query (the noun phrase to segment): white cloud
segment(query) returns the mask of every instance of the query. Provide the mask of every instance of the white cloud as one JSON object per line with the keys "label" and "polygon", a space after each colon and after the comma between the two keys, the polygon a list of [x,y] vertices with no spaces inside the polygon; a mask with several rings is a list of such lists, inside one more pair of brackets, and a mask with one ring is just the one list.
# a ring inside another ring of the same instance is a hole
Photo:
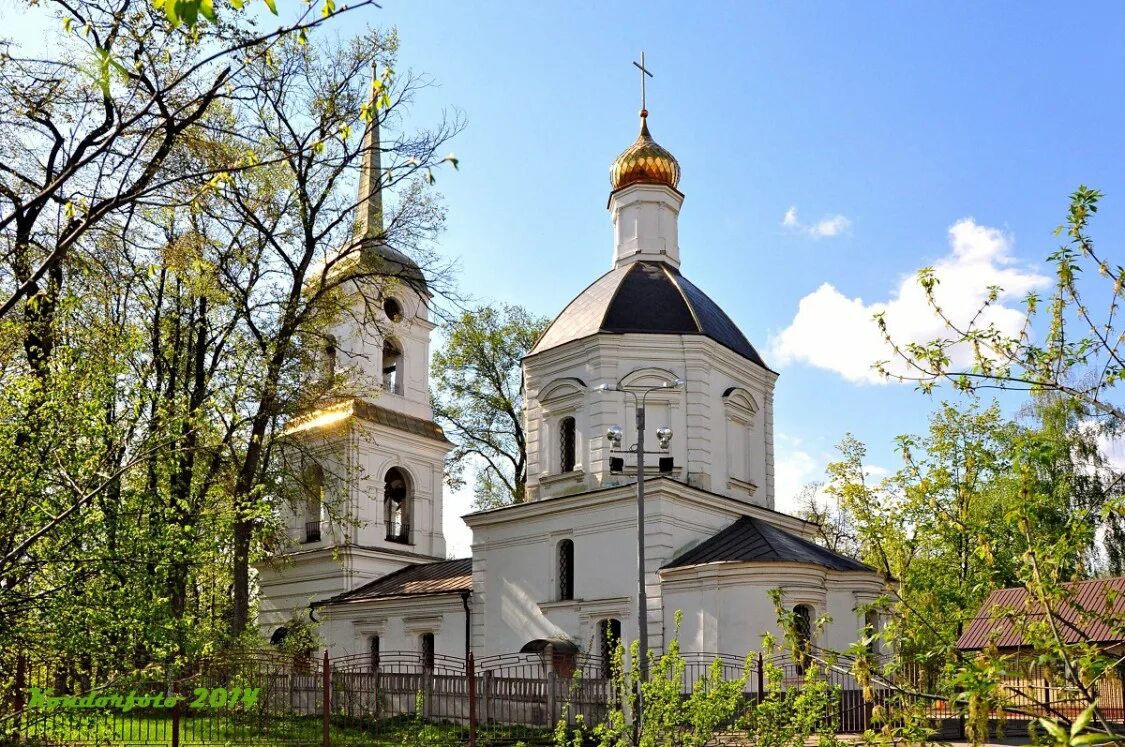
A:
{"label": "white cloud", "polygon": [[793,513],[799,508],[797,499],[801,491],[808,482],[824,480],[824,470],[826,459],[816,458],[800,447],[800,440],[780,437],[776,441],[778,449],[775,460],[775,510],[787,513]]}
{"label": "white cloud", "polygon": [[[805,486],[811,482],[820,482],[821,486],[816,493],[817,504],[823,506],[835,503],[835,499],[825,493],[824,487],[828,480],[826,469],[829,462],[840,458],[836,452],[810,453],[801,439],[779,433],[775,438],[776,453],[775,464],[775,509],[794,516],[801,507],[797,501]],[[864,465],[865,476],[877,482],[891,473],[889,469],[876,465]]]}
{"label": "white cloud", "polygon": [[799,220],[796,206],[791,206],[783,217],[782,226],[807,235],[813,238],[822,238],[833,237],[845,232],[851,227],[851,221],[845,216],[840,214],[825,216],[812,225],[805,225]]}
{"label": "white cloud", "polygon": [[[883,311],[891,338],[899,344],[928,341],[948,336],[948,331],[930,307],[913,271],[902,279],[886,301],[865,302],[862,298],[846,296],[828,282],[800,300],[795,318],[771,342],[774,359],[781,364],[799,362],[835,372],[854,383],[880,383],[885,381],[871,366],[878,361],[893,359],[893,353],[878,331],[872,315]],[[1033,270],[1016,265],[1011,255],[1012,238],[998,229],[978,225],[972,218],[963,218],[948,229],[951,252],[932,266],[940,282],[934,291],[937,302],[956,324],[965,325],[985,299],[991,284],[1004,289],[999,298],[978,320],[978,324],[994,324],[1005,333],[1015,333],[1024,321],[1023,311],[1016,304],[1030,291],[1047,283],[1048,279]],[[969,349],[952,350],[954,366],[964,364],[972,359]]]}

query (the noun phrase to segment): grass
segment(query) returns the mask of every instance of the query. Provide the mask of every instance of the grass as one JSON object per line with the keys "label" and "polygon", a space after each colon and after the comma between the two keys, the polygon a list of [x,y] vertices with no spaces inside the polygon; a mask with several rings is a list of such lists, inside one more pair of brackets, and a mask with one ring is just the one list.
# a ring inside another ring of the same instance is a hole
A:
{"label": "grass", "polygon": [[[50,745],[111,747],[119,745],[143,745],[152,747],[172,744],[172,720],[170,715],[143,715],[68,711],[52,713],[40,722],[25,725],[23,746],[34,747]],[[301,716],[257,718],[252,715],[236,718],[212,714],[205,716],[181,718],[179,744],[197,746],[253,745],[257,747],[279,747],[318,746],[322,744],[322,722],[319,716]],[[451,747],[468,742],[468,726],[463,724],[422,722],[410,715],[377,720],[330,723],[329,740],[333,747],[360,745],[376,747]],[[478,744],[482,746],[547,741],[550,736],[549,730],[483,725],[478,728]],[[0,738],[0,745],[8,744]]]}

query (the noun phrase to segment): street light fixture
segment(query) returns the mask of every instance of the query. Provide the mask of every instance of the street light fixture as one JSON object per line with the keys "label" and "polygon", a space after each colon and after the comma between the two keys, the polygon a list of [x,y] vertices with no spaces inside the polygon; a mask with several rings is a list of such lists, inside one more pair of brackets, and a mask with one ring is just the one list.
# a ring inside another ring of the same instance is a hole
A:
{"label": "street light fixture", "polygon": [[[645,486],[644,442],[645,434],[645,407],[647,396],[653,392],[679,389],[687,382],[678,378],[652,387],[636,389],[623,388],[621,382],[612,385],[603,383],[595,389],[601,392],[622,392],[632,397],[635,405],[637,437],[636,445],[624,450],[620,448],[623,438],[623,430],[614,424],[607,429],[606,436],[611,446],[611,453],[635,453],[637,464],[637,555],[638,577],[638,654],[640,661],[640,683],[648,681],[648,633],[644,530],[645,520],[644,506]],[[661,450],[666,452],[673,436],[671,428],[664,426],[657,430],[656,434]],[[641,687],[638,682],[635,724],[640,723],[643,708]],[[659,454],[663,452],[646,452]]]}

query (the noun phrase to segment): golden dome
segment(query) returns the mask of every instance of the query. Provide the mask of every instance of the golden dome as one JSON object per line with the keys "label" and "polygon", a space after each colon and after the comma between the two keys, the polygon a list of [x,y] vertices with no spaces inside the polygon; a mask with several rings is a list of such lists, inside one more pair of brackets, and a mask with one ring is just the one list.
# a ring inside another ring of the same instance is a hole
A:
{"label": "golden dome", "polygon": [[641,110],[641,128],[637,140],[616,158],[610,168],[612,189],[617,190],[634,183],[662,184],[676,189],[680,176],[680,167],[673,155],[654,141],[649,132],[647,125],[647,110]]}

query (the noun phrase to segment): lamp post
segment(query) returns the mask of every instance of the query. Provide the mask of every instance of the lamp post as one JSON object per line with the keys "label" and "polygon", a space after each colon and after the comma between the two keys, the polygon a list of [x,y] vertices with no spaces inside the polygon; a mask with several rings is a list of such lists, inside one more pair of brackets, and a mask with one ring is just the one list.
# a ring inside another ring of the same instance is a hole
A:
{"label": "lamp post", "polygon": [[[645,512],[644,508],[645,486],[644,446],[645,430],[645,403],[648,395],[655,391],[678,390],[685,382],[681,378],[670,382],[666,381],[659,385],[638,390],[622,388],[620,381],[615,385],[603,384],[597,388],[603,392],[616,391],[631,395],[634,401],[637,436],[637,442],[633,449],[619,450],[623,435],[620,427],[611,425],[606,434],[611,443],[611,453],[635,453],[637,458],[637,558],[638,580],[638,654],[640,661],[640,681],[637,686],[637,705],[635,722],[639,727],[643,707],[641,684],[648,680],[648,634],[645,556]],[[669,428],[663,427],[656,432],[661,448],[666,450],[673,434]]]}

